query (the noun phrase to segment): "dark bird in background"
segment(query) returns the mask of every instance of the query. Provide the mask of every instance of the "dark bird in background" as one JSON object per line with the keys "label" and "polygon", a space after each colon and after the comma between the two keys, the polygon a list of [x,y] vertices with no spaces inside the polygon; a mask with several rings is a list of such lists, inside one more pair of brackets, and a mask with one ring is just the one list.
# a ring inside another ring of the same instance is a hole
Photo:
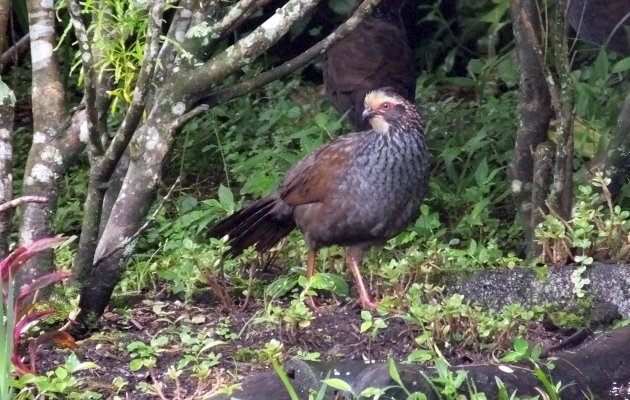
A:
{"label": "dark bird in background", "polygon": [[366,17],[351,33],[334,44],[327,50],[323,69],[325,89],[329,99],[338,112],[344,113],[349,110],[348,118],[356,130],[369,129],[369,124],[362,118],[363,100],[367,92],[383,87],[391,87],[404,98],[413,103],[415,98],[416,72],[415,74],[413,52],[408,41],[400,13],[407,0],[383,0],[370,16]]}
{"label": "dark bird in background", "polygon": [[254,246],[259,251],[267,251],[296,227],[302,232],[309,247],[306,275],[309,280],[312,276],[318,249],[333,245],[345,246],[347,265],[353,273],[362,308],[373,309],[377,306],[368,296],[360,272],[360,267],[364,251],[373,245],[386,241],[399,233],[418,217],[420,205],[428,183],[429,157],[425,143],[423,123],[413,104],[389,88],[383,88],[366,94],[362,116],[370,122],[371,129],[341,136],[306,156],[287,172],[278,190],[268,196],[253,203],[218,223],[210,232],[211,237],[222,237],[229,234],[230,255],[237,255],[250,246]]}
{"label": "dark bird in background", "polygon": [[582,40],[599,45],[605,45],[611,49],[621,54],[630,55],[630,42],[628,32],[630,28],[630,0],[571,0],[569,3],[567,17],[570,24]]}

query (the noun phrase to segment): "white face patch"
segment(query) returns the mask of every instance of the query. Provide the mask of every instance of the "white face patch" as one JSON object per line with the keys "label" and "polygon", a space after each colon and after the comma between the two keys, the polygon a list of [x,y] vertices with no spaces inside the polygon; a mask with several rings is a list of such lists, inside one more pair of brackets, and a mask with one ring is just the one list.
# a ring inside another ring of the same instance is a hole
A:
{"label": "white face patch", "polygon": [[377,114],[370,119],[369,122],[375,132],[382,134],[389,132],[390,125],[381,114],[384,108],[383,105],[387,103],[391,107],[393,107],[401,104],[400,99],[392,96],[381,90],[375,90],[368,93],[365,97],[364,104],[366,108],[369,108]]}
{"label": "white face patch", "polygon": [[371,118],[370,118],[369,122],[370,124],[377,133],[384,134],[388,132],[389,130],[390,125],[381,115],[377,115]]}

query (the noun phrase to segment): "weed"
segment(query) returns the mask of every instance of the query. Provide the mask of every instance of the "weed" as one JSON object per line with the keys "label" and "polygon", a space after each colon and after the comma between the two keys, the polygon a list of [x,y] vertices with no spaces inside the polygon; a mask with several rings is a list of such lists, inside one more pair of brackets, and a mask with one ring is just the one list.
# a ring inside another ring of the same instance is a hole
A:
{"label": "weed", "polygon": [[[541,260],[554,265],[561,265],[571,258],[582,265],[580,271],[582,271],[596,259],[601,260],[613,260],[617,262],[623,262],[630,259],[630,211],[626,211],[613,204],[612,196],[606,187],[611,181],[600,173],[595,174],[591,182],[591,186],[579,186],[575,205],[570,220],[564,221],[559,216],[550,214],[535,230],[536,239],[542,248]],[[582,287],[588,283],[581,276],[581,272],[573,276],[576,294],[581,294]],[[596,193],[593,188],[598,188],[602,193]]]}
{"label": "weed", "polygon": [[409,356],[408,361],[427,361],[435,355],[436,346],[450,347],[455,345],[480,349],[486,347],[500,348],[509,342],[510,338],[524,328],[525,322],[542,317],[544,311],[540,307],[528,310],[517,304],[509,305],[496,314],[491,314],[465,301],[462,295],[456,294],[446,298],[442,294],[442,289],[427,285],[414,284],[410,289],[407,296],[409,306],[407,314],[401,313],[399,317],[420,328],[422,333],[416,338],[416,342],[421,348],[412,352]]}
{"label": "weed", "polygon": [[151,369],[155,367],[157,362],[157,355],[168,342],[168,338],[165,336],[160,336],[151,340],[149,345],[139,341],[130,342],[127,346],[127,351],[131,358],[129,365],[130,369],[135,372],[145,367]]}
{"label": "weed", "polygon": [[216,335],[224,340],[232,341],[238,338],[238,334],[231,330],[231,321],[229,317],[221,317],[217,323],[215,330]]}
{"label": "weed", "polygon": [[[10,359],[16,369],[20,373],[30,373],[35,366],[28,367],[23,363],[17,351],[20,337],[35,323],[54,313],[54,310],[36,310],[37,303],[30,301],[31,296],[35,296],[38,291],[68,278],[69,274],[65,272],[52,272],[37,279],[20,289],[15,297],[13,277],[18,269],[37,253],[66,242],[67,238],[45,238],[17,248],[0,262],[0,284],[2,291],[1,306],[3,317],[0,322],[0,333],[4,333],[1,342],[2,354],[10,356],[2,360]],[[10,374],[10,366],[3,364],[0,371],[4,374]],[[2,390],[9,390],[4,386]]]}
{"label": "weed", "polygon": [[78,391],[85,381],[75,376],[78,372],[86,370],[98,368],[96,364],[89,362],[80,362],[74,354],[71,354],[63,365],[58,366],[55,370],[48,372],[44,375],[23,374],[11,383],[17,392],[12,399],[17,400],[24,400],[36,398],[92,399],[101,399],[101,395],[91,391]]}
{"label": "weed", "polygon": [[372,340],[376,339],[379,330],[387,327],[387,324],[383,318],[373,317],[371,312],[364,310],[361,313],[361,317],[363,321],[360,327],[360,333],[370,332],[369,333]]}

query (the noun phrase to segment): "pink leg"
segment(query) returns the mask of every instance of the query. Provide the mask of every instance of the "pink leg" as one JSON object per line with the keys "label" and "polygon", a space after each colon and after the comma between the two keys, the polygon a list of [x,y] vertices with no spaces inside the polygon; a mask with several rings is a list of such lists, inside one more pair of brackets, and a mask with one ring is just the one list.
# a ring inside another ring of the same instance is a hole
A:
{"label": "pink leg", "polygon": [[372,302],[369,297],[366,289],[359,269],[362,258],[362,250],[354,248],[346,248],[346,263],[352,272],[357,288],[359,292],[359,298],[361,305],[363,309],[372,310],[376,309],[378,304],[376,302]]}
{"label": "pink leg", "polygon": [[[314,270],[314,268],[316,261],[316,254],[317,254],[315,250],[309,249],[307,261],[306,277],[309,282],[311,281]],[[315,302],[312,296],[309,296],[306,300],[306,304],[314,311],[318,311],[318,307]]]}

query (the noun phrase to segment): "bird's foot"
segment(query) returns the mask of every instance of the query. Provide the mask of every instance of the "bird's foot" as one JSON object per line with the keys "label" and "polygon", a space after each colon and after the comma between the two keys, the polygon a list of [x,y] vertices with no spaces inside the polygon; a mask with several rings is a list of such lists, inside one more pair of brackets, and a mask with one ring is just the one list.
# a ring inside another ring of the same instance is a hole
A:
{"label": "bird's foot", "polygon": [[362,308],[366,310],[373,311],[378,307],[378,302],[373,302],[368,298],[360,298],[360,303]]}

